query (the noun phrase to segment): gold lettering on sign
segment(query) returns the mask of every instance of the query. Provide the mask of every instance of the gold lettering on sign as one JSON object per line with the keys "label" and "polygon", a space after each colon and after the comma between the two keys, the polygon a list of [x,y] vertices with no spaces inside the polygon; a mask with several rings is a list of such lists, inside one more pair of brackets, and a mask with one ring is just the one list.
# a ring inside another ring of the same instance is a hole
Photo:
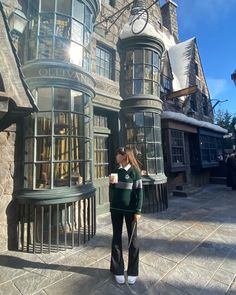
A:
{"label": "gold lettering on sign", "polygon": [[38,70],[38,75],[40,76],[53,77],[66,78],[75,80],[80,82],[92,86],[90,87],[94,87],[94,85],[93,80],[89,77],[81,73],[71,70],[60,68],[42,68]]}

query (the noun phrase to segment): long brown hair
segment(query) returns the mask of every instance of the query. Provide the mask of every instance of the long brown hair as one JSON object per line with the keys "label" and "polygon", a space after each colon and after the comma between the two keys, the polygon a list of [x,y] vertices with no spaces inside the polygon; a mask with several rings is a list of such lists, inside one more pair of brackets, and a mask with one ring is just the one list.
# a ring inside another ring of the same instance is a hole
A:
{"label": "long brown hair", "polygon": [[137,170],[141,171],[140,167],[140,163],[139,162],[136,158],[132,149],[127,147],[121,147],[117,149],[116,154],[126,155],[128,163],[129,163],[137,169]]}

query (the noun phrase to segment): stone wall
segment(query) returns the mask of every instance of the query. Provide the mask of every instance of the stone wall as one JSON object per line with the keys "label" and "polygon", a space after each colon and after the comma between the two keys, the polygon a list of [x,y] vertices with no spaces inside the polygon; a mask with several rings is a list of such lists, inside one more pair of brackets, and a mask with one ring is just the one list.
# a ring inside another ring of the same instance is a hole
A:
{"label": "stone wall", "polygon": [[14,164],[15,153],[16,129],[14,125],[2,132],[0,132],[0,251],[3,251],[7,249],[10,242],[13,238],[11,232],[14,231],[15,233],[16,224],[13,220],[16,215],[14,206],[12,203],[12,197],[14,189],[15,162]]}

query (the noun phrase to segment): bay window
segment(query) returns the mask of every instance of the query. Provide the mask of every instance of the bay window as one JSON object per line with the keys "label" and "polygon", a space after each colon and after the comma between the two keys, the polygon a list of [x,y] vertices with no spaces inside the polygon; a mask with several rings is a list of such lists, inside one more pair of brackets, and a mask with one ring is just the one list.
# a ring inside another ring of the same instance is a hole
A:
{"label": "bay window", "polygon": [[55,187],[66,186],[82,185],[91,181],[91,122],[91,104],[90,97],[82,92],[67,89],[50,87],[48,88],[38,88],[36,91],[36,98],[40,111],[30,117],[26,120],[25,137],[25,161],[24,187],[27,189],[47,189]]}

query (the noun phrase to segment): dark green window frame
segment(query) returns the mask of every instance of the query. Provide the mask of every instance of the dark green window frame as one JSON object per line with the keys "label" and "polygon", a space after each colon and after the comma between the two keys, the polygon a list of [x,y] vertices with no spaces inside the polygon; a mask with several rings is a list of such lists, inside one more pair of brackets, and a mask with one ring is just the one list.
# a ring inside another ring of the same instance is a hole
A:
{"label": "dark green window frame", "polygon": [[128,50],[126,53],[124,68],[125,69],[124,78],[124,96],[127,97],[135,95],[152,95],[156,96],[159,95],[160,89],[160,57],[157,51],[149,49],[136,49],[132,50]]}
{"label": "dark green window frame", "polygon": [[144,174],[162,174],[164,170],[163,165],[163,156],[161,138],[160,118],[160,114],[152,112],[134,112],[126,114],[125,135],[126,143],[129,147],[133,149],[141,165]]}
{"label": "dark green window frame", "polygon": [[170,129],[169,132],[170,132],[171,158],[171,162],[172,166],[180,166],[185,164],[185,160],[184,137],[184,132],[182,131],[177,130],[173,129]]}
{"label": "dark green window frame", "polygon": [[114,51],[106,46],[104,46],[101,44],[97,44],[96,51],[96,73],[99,75],[111,80],[114,80]]}
{"label": "dark green window frame", "polygon": [[25,45],[27,49],[25,57],[25,62],[37,59],[52,59],[72,63],[84,68],[85,70],[90,71],[91,67],[91,47],[92,19],[92,13],[84,1],[76,0],[64,1],[65,9],[58,7],[57,3],[62,3],[58,0],[51,6],[45,6],[44,10],[39,10],[41,1],[39,0],[35,6],[31,5],[28,12],[30,21],[28,27]]}
{"label": "dark green window frame", "polygon": [[63,88],[57,88],[50,87],[46,88],[39,88],[34,91],[35,95],[40,111],[26,119],[25,124],[25,130],[24,185],[24,189],[52,189],[55,187],[83,185],[92,181],[92,147],[91,116],[91,99],[87,94]]}

